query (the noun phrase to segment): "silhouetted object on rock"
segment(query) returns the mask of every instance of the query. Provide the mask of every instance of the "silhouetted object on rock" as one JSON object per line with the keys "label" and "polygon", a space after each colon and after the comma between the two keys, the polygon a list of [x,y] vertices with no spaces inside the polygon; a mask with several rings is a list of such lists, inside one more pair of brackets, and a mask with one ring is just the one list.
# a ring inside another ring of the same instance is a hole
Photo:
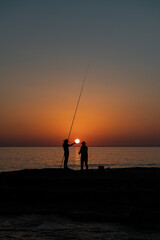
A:
{"label": "silhouetted object on rock", "polygon": [[99,167],[98,165],[98,170],[102,172],[106,169],[103,168],[105,167],[101,165]]}
{"label": "silhouetted object on rock", "polygon": [[79,154],[81,154],[81,172],[83,169],[83,165],[85,161],[86,170],[88,170],[88,147],[87,147],[85,142],[84,141],[81,143],[82,145],[80,149]]}
{"label": "silhouetted object on rock", "polygon": [[64,154],[64,168],[67,168],[67,166],[69,155],[69,146],[71,146],[75,144],[76,143],[68,144],[68,139],[65,139],[63,144]]}

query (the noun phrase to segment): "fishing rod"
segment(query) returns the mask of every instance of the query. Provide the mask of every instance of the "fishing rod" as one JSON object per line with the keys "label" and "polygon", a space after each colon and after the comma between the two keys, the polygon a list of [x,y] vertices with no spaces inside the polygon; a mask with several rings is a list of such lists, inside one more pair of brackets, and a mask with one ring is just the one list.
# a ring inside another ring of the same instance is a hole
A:
{"label": "fishing rod", "polygon": [[[78,108],[81,97],[83,90],[87,75],[89,67],[89,66],[88,64],[87,69],[85,73],[81,88],[78,100],[76,106],[75,111],[73,117],[73,118],[70,129],[68,137],[68,142],[69,140],[73,126],[76,115]],[[63,156],[61,164],[61,168],[63,163],[64,157],[64,156]]]}
{"label": "fishing rod", "polygon": [[81,88],[80,94],[78,99],[75,111],[72,122],[69,133],[68,137],[68,141],[69,140],[71,133],[74,122],[76,115],[79,104],[81,97],[84,86],[84,85],[88,71],[88,66],[83,80],[83,82]]}

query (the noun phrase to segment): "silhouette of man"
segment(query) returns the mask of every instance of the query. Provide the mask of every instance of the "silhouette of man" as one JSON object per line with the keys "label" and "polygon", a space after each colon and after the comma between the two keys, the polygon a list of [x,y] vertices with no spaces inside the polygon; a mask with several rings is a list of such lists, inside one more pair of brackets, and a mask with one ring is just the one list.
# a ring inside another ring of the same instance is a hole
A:
{"label": "silhouette of man", "polygon": [[80,149],[79,154],[81,154],[81,171],[83,171],[83,165],[85,161],[86,170],[88,170],[88,147],[87,147],[85,142],[84,141],[81,143],[82,145]]}
{"label": "silhouette of man", "polygon": [[68,144],[68,139],[65,139],[63,144],[64,154],[65,159],[64,160],[64,168],[67,168],[68,159],[69,155],[69,146],[71,146],[75,144],[76,143]]}

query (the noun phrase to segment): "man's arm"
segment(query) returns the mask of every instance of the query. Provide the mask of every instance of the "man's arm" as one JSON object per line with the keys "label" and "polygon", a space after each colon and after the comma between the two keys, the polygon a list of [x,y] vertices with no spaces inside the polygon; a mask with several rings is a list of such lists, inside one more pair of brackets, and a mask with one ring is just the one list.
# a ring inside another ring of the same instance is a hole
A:
{"label": "man's arm", "polygon": [[81,154],[81,147],[80,150],[78,154]]}
{"label": "man's arm", "polygon": [[68,146],[71,146],[75,144],[76,143],[71,143],[73,144],[68,144]]}

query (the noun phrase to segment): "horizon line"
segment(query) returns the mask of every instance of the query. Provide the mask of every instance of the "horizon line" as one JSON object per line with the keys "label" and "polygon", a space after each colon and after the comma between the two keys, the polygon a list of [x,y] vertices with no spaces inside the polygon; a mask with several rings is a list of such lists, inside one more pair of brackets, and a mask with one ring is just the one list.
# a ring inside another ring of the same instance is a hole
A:
{"label": "horizon line", "polygon": [[[102,146],[98,145],[88,145],[88,147],[160,147],[160,145],[100,145]],[[50,146],[52,145],[44,146],[39,145],[35,146],[24,146],[26,145],[22,146],[17,146],[19,145],[15,146],[11,146],[11,145],[9,146],[0,146],[0,148],[11,148],[11,147],[15,148],[13,147],[18,148],[16,147],[20,148],[23,147],[21,148],[25,147],[27,148],[31,147],[35,148],[33,147],[47,147],[45,148],[50,147],[62,147],[62,145],[58,145]],[[79,147],[82,145],[77,145],[79,146],[73,146],[73,148],[75,147]]]}

